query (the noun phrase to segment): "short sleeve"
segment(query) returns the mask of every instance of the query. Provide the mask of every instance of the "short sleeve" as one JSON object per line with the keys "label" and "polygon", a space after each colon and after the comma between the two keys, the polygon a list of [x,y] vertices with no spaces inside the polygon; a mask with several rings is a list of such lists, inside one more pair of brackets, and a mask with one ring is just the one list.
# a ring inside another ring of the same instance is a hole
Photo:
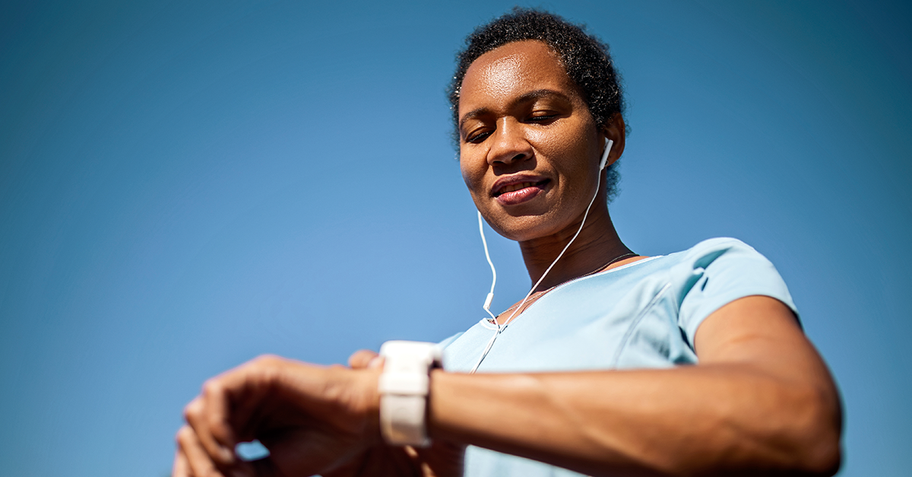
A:
{"label": "short sleeve", "polygon": [[676,266],[673,274],[678,285],[679,310],[678,323],[692,349],[696,330],[705,318],[726,304],[743,297],[758,295],[773,297],[786,305],[797,315],[797,310],[785,283],[771,262],[750,246],[734,238],[717,238],[702,242],[686,252],[683,261]]}

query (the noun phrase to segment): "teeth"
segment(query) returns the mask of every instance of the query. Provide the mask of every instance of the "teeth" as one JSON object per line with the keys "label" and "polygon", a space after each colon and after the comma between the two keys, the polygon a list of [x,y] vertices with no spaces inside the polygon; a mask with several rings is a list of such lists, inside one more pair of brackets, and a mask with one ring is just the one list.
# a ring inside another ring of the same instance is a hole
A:
{"label": "teeth", "polygon": [[514,184],[504,187],[501,191],[501,193],[506,193],[511,192],[525,188],[530,187],[534,185],[534,183],[528,182]]}

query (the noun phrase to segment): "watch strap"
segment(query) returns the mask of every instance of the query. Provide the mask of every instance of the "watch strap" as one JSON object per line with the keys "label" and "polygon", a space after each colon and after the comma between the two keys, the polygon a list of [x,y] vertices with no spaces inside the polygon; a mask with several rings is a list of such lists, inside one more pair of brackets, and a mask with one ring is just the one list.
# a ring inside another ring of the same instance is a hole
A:
{"label": "watch strap", "polygon": [[380,420],[381,432],[385,441],[392,445],[410,445],[423,448],[431,443],[427,435],[426,420],[430,369],[441,366],[442,350],[439,345],[432,343],[405,341],[388,341],[381,346],[380,356],[384,358],[384,368],[379,380],[380,404]]}

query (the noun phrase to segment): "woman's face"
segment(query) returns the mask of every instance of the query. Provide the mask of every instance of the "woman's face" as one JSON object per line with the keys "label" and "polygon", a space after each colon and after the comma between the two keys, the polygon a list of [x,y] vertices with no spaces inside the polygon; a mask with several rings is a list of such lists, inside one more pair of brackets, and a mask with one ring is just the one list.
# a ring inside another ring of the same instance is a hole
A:
{"label": "woman's face", "polygon": [[481,56],[468,68],[461,87],[459,105],[460,165],[463,177],[478,209],[493,228],[507,238],[523,241],[555,234],[578,223],[595,191],[599,157],[603,149],[604,139],[577,88],[567,74],[557,56],[544,42],[523,41],[506,44]]}

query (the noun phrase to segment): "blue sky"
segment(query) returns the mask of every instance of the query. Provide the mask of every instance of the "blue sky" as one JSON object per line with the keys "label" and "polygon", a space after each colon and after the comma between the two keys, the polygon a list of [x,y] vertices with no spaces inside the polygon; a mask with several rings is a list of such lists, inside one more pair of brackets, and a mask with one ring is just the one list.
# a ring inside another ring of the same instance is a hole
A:
{"label": "blue sky", "polygon": [[[167,475],[182,408],[207,377],[265,352],[321,363],[341,362],[356,348],[376,348],[387,339],[440,340],[477,322],[490,280],[470,202],[457,168],[444,89],[453,68],[453,54],[473,27],[508,10],[513,3],[471,1],[448,5],[426,2],[4,2],[0,7],[0,383],[1,466],[7,476]],[[769,257],[787,280],[807,330],[836,375],[846,407],[844,476],[906,476],[912,364],[905,342],[912,333],[910,314],[900,300],[912,286],[912,190],[912,41],[910,8],[901,2],[534,2],[582,24],[609,43],[625,82],[631,131],[621,163],[621,194],[610,207],[621,236],[633,250],[646,255],[670,253],[714,236],[737,236]],[[508,307],[530,287],[515,244],[488,235],[500,279],[493,309]]]}

